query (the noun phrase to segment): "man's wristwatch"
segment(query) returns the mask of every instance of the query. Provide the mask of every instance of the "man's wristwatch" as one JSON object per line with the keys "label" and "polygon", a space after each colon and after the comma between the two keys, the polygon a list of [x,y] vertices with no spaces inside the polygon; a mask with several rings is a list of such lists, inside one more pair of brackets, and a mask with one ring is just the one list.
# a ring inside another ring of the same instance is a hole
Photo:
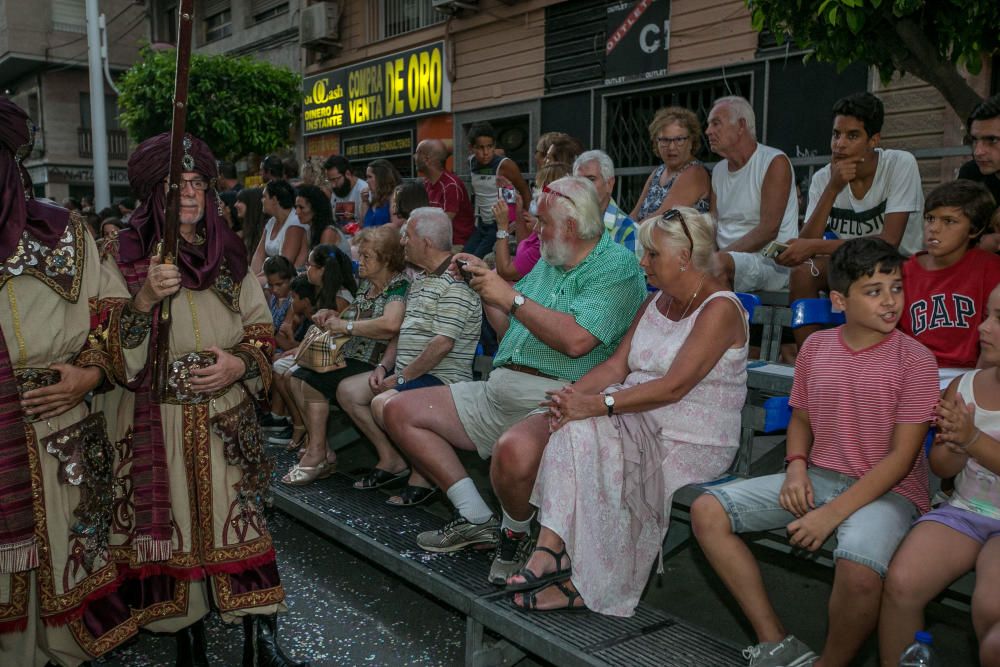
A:
{"label": "man's wristwatch", "polygon": [[506,239],[509,237],[509,232],[506,230],[498,229],[496,233],[496,238],[497,240]]}
{"label": "man's wristwatch", "polygon": [[406,382],[406,380],[402,374],[403,373],[398,373],[397,376],[396,383],[397,387],[404,385]]}
{"label": "man's wristwatch", "polygon": [[615,404],[615,397],[611,394],[605,394],[603,399],[608,412],[608,417],[612,417]]}
{"label": "man's wristwatch", "polygon": [[523,294],[519,293],[515,293],[512,304],[510,308],[510,314],[515,316],[517,309],[525,304],[525,298]]}
{"label": "man's wristwatch", "polygon": [[347,335],[351,336],[353,335],[354,321],[349,319],[346,323],[346,331]]}

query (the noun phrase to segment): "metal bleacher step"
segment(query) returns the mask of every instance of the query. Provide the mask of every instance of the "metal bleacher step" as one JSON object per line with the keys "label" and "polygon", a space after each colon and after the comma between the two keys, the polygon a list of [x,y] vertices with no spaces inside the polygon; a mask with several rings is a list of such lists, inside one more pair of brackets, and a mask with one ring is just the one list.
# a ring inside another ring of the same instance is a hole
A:
{"label": "metal bleacher step", "polygon": [[[648,665],[688,667],[726,667],[743,663],[739,647],[649,605],[642,603],[631,618],[617,618],[591,613],[529,613],[516,608],[503,590],[486,582],[492,552],[468,550],[447,554],[424,553],[414,542],[418,532],[440,528],[443,519],[421,508],[396,508],[386,505],[384,492],[354,490],[352,477],[339,473],[304,487],[291,487],[276,481],[271,485],[274,506],[437,599],[466,616],[466,666],[508,665],[528,653],[555,665]],[[293,464],[294,456],[279,447],[267,450],[275,462],[275,470],[282,472]],[[491,647],[485,640],[484,630],[503,638]]]}

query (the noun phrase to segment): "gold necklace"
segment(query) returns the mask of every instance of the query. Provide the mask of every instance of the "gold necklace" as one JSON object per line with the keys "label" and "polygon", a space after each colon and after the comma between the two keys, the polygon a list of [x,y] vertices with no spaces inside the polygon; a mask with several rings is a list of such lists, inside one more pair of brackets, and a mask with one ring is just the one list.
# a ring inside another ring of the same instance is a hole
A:
{"label": "gold necklace", "polygon": [[704,282],[705,277],[706,273],[702,273],[702,275],[697,287],[691,297],[685,309],[682,314],[678,319],[678,321],[683,320],[685,316],[686,316],[694,301],[697,297]]}

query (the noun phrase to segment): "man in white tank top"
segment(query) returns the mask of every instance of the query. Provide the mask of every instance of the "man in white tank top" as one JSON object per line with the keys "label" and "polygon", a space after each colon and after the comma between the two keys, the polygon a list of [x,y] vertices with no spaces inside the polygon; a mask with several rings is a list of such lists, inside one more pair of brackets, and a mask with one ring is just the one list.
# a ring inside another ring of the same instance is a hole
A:
{"label": "man in white tank top", "polygon": [[740,97],[724,97],[716,101],[709,115],[706,133],[712,151],[724,158],[713,169],[711,211],[717,222],[717,245],[716,264],[719,275],[727,278],[737,291],[784,291],[788,289],[789,269],[776,264],[759,252],[772,241],[783,242],[798,235],[798,203],[794,188],[792,167],[786,155],[780,150],[756,142],[754,112],[748,101]]}

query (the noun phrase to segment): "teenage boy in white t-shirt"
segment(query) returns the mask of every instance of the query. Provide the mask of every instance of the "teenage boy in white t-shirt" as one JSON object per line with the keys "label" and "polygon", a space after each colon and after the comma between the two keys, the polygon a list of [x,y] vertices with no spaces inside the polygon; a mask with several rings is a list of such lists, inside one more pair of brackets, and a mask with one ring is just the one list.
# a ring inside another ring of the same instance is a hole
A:
{"label": "teenage boy in white t-shirt", "polygon": [[[792,268],[788,299],[814,298],[828,289],[827,265],[829,256],[847,239],[868,236],[881,238],[896,247],[907,257],[922,249],[922,216],[923,198],[920,176],[915,158],[909,152],[878,148],[884,116],[883,104],[874,94],[863,92],[840,99],[833,106],[833,126],[831,138],[832,162],[812,176],[805,222],[798,239],[789,240],[789,248],[776,258],[777,263]],[[810,326],[797,328],[794,333],[799,345],[818,328]],[[823,239],[828,231],[836,238]]]}
{"label": "teenage boy in white t-shirt", "polygon": [[[794,411],[787,430],[786,472],[717,486],[697,499],[691,511],[694,532],[711,565],[737,601],[752,626],[759,643],[745,651],[755,667],[847,666],[877,624],[884,577],[892,556],[915,518],[929,509],[926,461],[921,447],[939,397],[937,368],[933,353],[895,327],[904,308],[900,253],[882,239],[858,238],[843,243],[830,259],[831,300],[847,315],[844,326],[815,333],[797,357],[790,403]],[[832,534],[836,537],[834,582],[829,602],[827,638],[819,659],[806,645],[787,632],[769,600],[756,559],[738,534],[786,528],[792,548],[816,552]]]}

